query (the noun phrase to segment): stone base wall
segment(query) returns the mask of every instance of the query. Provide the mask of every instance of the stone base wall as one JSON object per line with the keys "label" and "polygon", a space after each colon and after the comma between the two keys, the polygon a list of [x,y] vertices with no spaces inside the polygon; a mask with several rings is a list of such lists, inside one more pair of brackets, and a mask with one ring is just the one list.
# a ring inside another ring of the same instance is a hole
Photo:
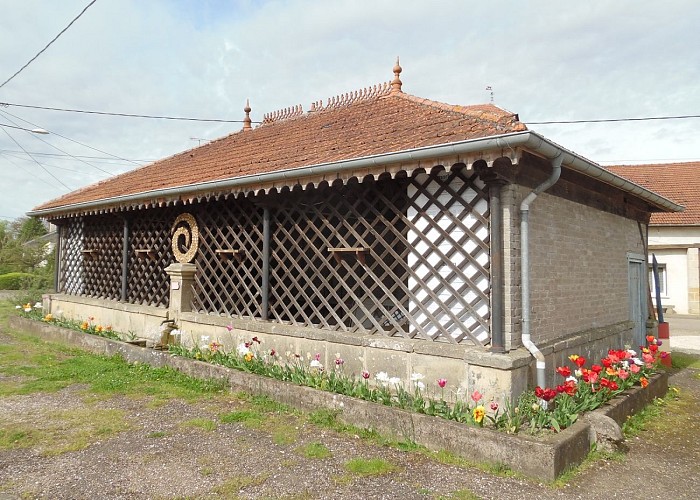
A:
{"label": "stone base wall", "polygon": [[[467,398],[475,389],[484,394],[487,401],[512,402],[526,389],[535,385],[536,373],[534,359],[523,347],[499,355],[471,345],[458,345],[414,339],[384,337],[293,326],[270,322],[236,319],[188,312],[180,313],[177,325],[181,333],[179,342],[188,347],[218,341],[228,352],[256,336],[262,343],[258,348],[268,351],[273,348],[283,357],[298,354],[305,360],[319,353],[323,366],[333,370],[336,357],[342,357],[344,373],[358,375],[365,369],[373,376],[382,371],[393,377],[399,377],[406,387],[413,373],[423,374],[429,396],[440,397],[442,392],[437,386],[436,379],[445,378],[448,382],[444,392],[445,399]],[[44,310],[58,316],[82,320],[94,316],[94,324],[111,325],[116,332],[132,333],[152,344],[160,340],[160,324],[167,316],[167,309],[121,303],[113,301],[57,294],[44,296]],[[597,363],[612,348],[616,349],[631,345],[633,322],[627,321],[605,327],[586,330],[538,347],[546,357],[548,386],[562,382],[555,371],[555,367],[569,364],[567,357],[575,353]]]}
{"label": "stone base wall", "polygon": [[55,316],[82,321],[92,317],[94,325],[111,326],[114,331],[126,334],[132,333],[140,338],[159,339],[161,324],[167,317],[168,313],[167,309],[150,306],[130,304],[106,299],[99,299],[63,294],[43,295],[43,307],[44,313],[51,313]]}
{"label": "stone base wall", "polygon": [[[179,342],[188,347],[218,341],[228,351],[235,350],[240,343],[249,342],[255,335],[262,343],[258,348],[266,350],[275,349],[282,357],[298,355],[305,359],[320,353],[320,360],[327,369],[334,369],[336,356],[344,360],[343,369],[345,373],[358,375],[364,370],[368,370],[373,378],[380,370],[392,377],[399,377],[406,388],[413,372],[422,374],[429,395],[440,397],[442,393],[435,382],[440,378],[448,379],[444,394],[445,399],[467,398],[476,389],[488,399],[500,402],[511,401],[526,389],[532,362],[530,354],[522,348],[503,354],[496,354],[472,345],[459,345],[413,339],[384,337],[293,326],[270,322],[235,319],[188,312],[182,312],[176,322],[181,333]],[[166,318],[167,310],[148,306],[141,306],[105,300],[58,294],[44,297],[44,310],[54,315],[83,320],[90,316],[94,317],[94,324],[111,325],[115,331],[122,333],[133,332],[137,337],[154,343],[160,339],[160,324]]]}
{"label": "stone base wall", "polygon": [[608,326],[588,329],[538,347],[546,357],[547,369],[547,385],[552,386],[562,383],[562,377],[555,372],[557,366],[567,366],[574,368],[568,358],[572,354],[582,356],[588,360],[587,367],[594,363],[600,364],[600,360],[606,356],[609,349],[631,348],[639,352],[639,346],[632,345],[634,323],[630,321],[625,321]]}

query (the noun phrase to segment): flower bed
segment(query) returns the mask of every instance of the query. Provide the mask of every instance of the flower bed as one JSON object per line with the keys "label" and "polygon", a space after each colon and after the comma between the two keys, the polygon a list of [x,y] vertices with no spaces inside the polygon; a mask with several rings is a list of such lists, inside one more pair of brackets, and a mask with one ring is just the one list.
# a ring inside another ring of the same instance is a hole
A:
{"label": "flower bed", "polygon": [[[338,354],[329,368],[322,365],[319,354],[287,352],[283,354],[273,348],[263,348],[262,343],[256,336],[228,351],[221,343],[202,336],[203,344],[189,348],[176,344],[168,346],[172,355],[193,359],[295,384],[441,418],[479,427],[488,426],[507,433],[518,433],[524,431],[534,434],[545,432],[560,432],[574,424],[582,414],[595,410],[626,390],[635,386],[646,387],[666,353],[659,350],[661,342],[649,335],[646,346],[640,346],[640,353],[631,349],[611,349],[601,362],[586,368],[587,360],[577,354],[569,357],[572,366],[557,367],[557,372],[565,379],[554,388],[537,387],[520,395],[516,403],[500,405],[476,390],[466,398],[456,397],[453,403],[446,402],[444,391],[447,381],[444,377],[429,383],[421,373],[413,373],[409,380],[404,381],[383,371],[373,374],[365,370],[358,374],[347,374],[344,370],[344,361]],[[25,316],[52,324],[118,340],[126,340],[125,336],[112,331],[109,326],[94,325],[92,317],[85,321],[66,320],[48,315],[42,317],[30,304],[18,307]],[[182,335],[171,322],[163,326],[174,339]]]}
{"label": "flower bed", "polygon": [[[245,371],[175,355],[168,352],[145,349],[96,335],[85,335],[84,330],[60,327],[53,321],[35,321],[42,317],[34,312],[32,319],[17,317],[10,318],[11,326],[37,335],[47,340],[66,342],[99,354],[120,355],[129,362],[147,363],[156,366],[169,366],[193,377],[225,380],[232,390],[267,395],[283,403],[308,411],[329,408],[344,423],[376,430],[390,436],[422,445],[433,450],[446,450],[472,460],[500,464],[526,475],[542,480],[551,481],[568,469],[582,462],[589,452],[593,440],[592,425],[585,419],[579,419],[570,427],[559,432],[546,432],[534,437],[525,432],[509,434],[490,428],[481,428],[387,405],[315,389]],[[623,422],[627,415],[667,392],[667,377],[662,374],[651,378],[647,389],[636,386],[595,412],[610,415],[612,411],[618,423]],[[303,363],[311,365],[311,359]],[[481,405],[472,404],[473,408]]]}

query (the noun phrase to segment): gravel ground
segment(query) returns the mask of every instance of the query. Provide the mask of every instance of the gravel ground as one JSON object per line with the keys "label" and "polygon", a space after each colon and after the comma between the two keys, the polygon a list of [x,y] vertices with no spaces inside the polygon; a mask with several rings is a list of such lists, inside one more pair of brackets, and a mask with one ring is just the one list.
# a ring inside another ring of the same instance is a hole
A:
{"label": "gravel ground", "polygon": [[[13,425],[52,426],[66,413],[90,416],[113,414],[129,426],[126,430],[101,436],[94,433],[85,449],[47,455],[48,443],[38,443],[32,447],[0,450],[0,500],[23,498],[79,499],[244,498],[316,499],[342,497],[346,499],[479,498],[517,499],[526,498],[700,498],[700,447],[700,373],[689,369],[672,377],[671,384],[681,389],[681,405],[661,427],[650,429],[629,442],[629,451],[623,461],[598,461],[574,477],[568,484],[557,488],[525,479],[492,475],[475,468],[447,465],[421,453],[401,450],[311,424],[303,413],[286,413],[270,416],[257,427],[238,422],[220,423],[219,415],[251,407],[250,403],[230,395],[196,404],[174,399],[158,406],[147,399],[137,399],[120,396],[96,398],[78,384],[55,393],[0,397],[0,432]],[[365,476],[347,471],[346,463],[353,458],[382,459],[396,467],[386,474]],[[301,450],[310,443],[323,443],[331,453],[327,458],[308,458]],[[77,439],[73,424],[56,433],[56,440],[65,435],[68,441]],[[210,431],[187,424],[195,419],[219,423]],[[0,334],[0,342],[11,342],[10,337]]]}

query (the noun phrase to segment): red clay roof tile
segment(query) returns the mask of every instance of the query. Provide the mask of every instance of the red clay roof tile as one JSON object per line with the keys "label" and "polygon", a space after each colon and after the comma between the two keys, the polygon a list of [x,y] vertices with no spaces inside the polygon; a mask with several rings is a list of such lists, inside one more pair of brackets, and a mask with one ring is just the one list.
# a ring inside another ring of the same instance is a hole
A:
{"label": "red clay roof tile", "polygon": [[606,169],[617,175],[626,178],[679,204],[685,206],[685,211],[674,213],[652,213],[651,224],[658,225],[700,225],[700,162],[686,162],[682,163],[608,166]]}
{"label": "red clay roof tile", "polygon": [[271,172],[355,158],[526,130],[525,125],[519,122],[516,115],[490,104],[471,106],[453,106],[401,93],[388,95],[387,88],[380,86],[378,90],[346,96],[318,110],[301,114],[295,108],[266,116],[266,123],[252,130],[240,131],[198,147],[72,192],[38,206],[33,210],[43,210],[168,188]]}

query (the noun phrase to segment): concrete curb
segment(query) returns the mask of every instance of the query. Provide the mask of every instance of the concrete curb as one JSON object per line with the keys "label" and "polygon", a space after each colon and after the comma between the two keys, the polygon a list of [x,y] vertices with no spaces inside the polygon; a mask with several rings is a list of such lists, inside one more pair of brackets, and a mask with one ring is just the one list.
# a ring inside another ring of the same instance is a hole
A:
{"label": "concrete curb", "polygon": [[[166,352],[152,350],[19,317],[13,315],[9,321],[11,327],[36,335],[44,340],[71,344],[97,354],[110,356],[118,354],[130,363],[139,362],[158,367],[168,366],[193,377],[226,381],[232,390],[267,395],[278,401],[306,411],[311,411],[326,408],[337,411],[339,420],[347,424],[376,430],[386,435],[412,441],[433,450],[446,450],[474,461],[504,464],[515,471],[540,480],[551,481],[567,470],[581,463],[589,453],[593,437],[590,424],[583,419],[564,431],[541,438],[507,434],[489,429],[477,428],[431,416],[418,414],[349,397],[321,391],[186,358],[172,356]],[[621,425],[628,416],[642,408],[655,398],[664,396],[668,389],[668,376],[664,373],[655,377],[646,389],[634,388],[597,411],[609,416]]]}

